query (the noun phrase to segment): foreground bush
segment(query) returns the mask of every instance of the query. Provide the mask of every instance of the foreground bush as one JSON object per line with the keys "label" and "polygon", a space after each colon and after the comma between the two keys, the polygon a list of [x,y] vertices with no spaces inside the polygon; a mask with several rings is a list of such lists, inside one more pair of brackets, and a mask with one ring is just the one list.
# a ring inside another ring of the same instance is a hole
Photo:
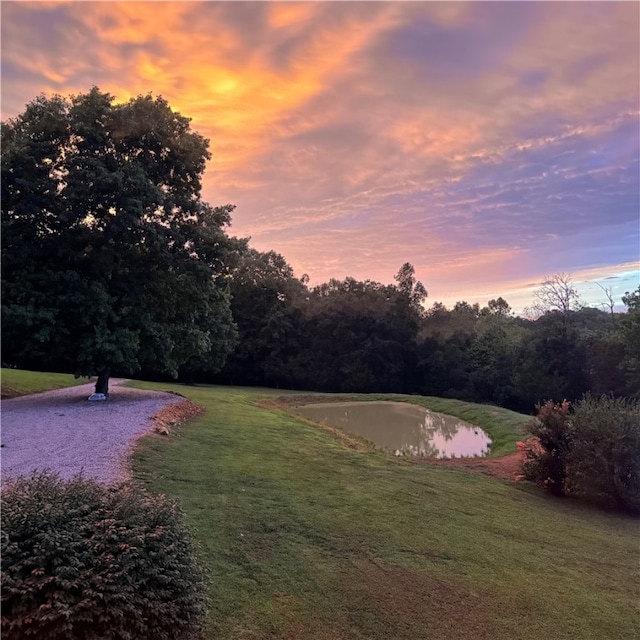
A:
{"label": "foreground bush", "polygon": [[65,482],[52,474],[44,473],[16,480],[2,492],[2,639],[35,638],[42,640],[116,640],[188,638],[198,627],[204,615],[205,595],[205,577],[196,564],[194,551],[180,511],[175,504],[163,496],[152,496],[143,490],[124,484],[114,488],[105,488],[94,482],[80,478]]}
{"label": "foreground bush", "polygon": [[524,454],[524,476],[557,495],[573,495],[604,506],[640,513],[640,403],[603,396],[599,398],[586,396],[571,409],[568,402],[557,404],[550,401],[538,407],[537,421],[529,426],[529,433],[534,437],[519,445]]}

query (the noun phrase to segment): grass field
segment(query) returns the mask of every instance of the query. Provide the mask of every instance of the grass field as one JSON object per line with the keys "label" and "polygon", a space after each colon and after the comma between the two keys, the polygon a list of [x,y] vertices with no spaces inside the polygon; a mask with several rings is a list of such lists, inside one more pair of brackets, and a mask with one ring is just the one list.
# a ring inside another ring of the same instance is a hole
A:
{"label": "grass field", "polygon": [[[296,417],[273,399],[282,392],[218,387],[190,387],[143,384],[147,388],[172,389],[205,406],[208,411],[168,437],[152,436],[142,441],[133,458],[135,477],[154,491],[178,497],[200,546],[201,560],[210,573],[211,610],[204,636],[208,640],[277,638],[330,640],[475,639],[631,640],[640,637],[638,597],[640,593],[638,520],[586,508],[571,501],[550,498],[528,484],[512,483],[459,470],[414,464],[365,447],[349,447],[349,442]],[[453,405],[446,401],[404,397],[453,414],[487,428],[503,432],[501,447],[507,452],[527,417],[503,414],[493,407]]]}
{"label": "grass field", "polygon": [[6,368],[0,369],[0,380],[1,398],[6,399],[61,388],[74,386],[88,383],[90,379],[84,378],[76,378],[72,375],[55,373],[25,371]]}

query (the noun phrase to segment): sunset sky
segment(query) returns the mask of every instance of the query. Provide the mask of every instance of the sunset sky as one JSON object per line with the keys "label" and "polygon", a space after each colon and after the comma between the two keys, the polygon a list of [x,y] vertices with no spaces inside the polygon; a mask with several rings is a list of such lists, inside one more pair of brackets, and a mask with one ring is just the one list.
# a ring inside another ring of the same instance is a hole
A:
{"label": "sunset sky", "polygon": [[253,248],[280,252],[300,275],[309,274],[312,285],[347,276],[389,283],[403,262],[411,262],[429,292],[428,303],[481,302],[503,295],[516,311],[531,303],[531,293],[546,275],[570,273],[589,304],[607,301],[595,282],[612,289],[616,300],[640,284],[640,4],[636,2],[91,2],[1,2],[1,119],[17,116],[38,93],[80,93],[96,85],[120,101],[148,92],[165,97],[174,109],[192,118],[192,128],[209,138],[212,157],[205,174],[203,198],[212,204],[236,204],[231,234],[250,237]]}

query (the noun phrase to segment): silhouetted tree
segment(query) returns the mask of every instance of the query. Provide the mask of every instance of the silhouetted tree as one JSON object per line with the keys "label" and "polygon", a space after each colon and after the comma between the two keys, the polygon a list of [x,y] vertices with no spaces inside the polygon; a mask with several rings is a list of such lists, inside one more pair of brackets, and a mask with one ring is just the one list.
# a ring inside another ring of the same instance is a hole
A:
{"label": "silhouetted tree", "polygon": [[569,274],[561,273],[544,278],[542,286],[532,294],[537,298],[533,308],[539,316],[551,311],[558,311],[566,317],[570,311],[575,311],[581,308],[580,297],[573,283]]}
{"label": "silhouetted tree", "polygon": [[2,124],[2,326],[3,358],[22,366],[51,367],[84,375],[101,374],[95,391],[107,392],[109,372],[113,369],[128,375],[141,370],[176,375],[179,367],[193,357],[206,358],[212,370],[221,367],[235,340],[228,293],[227,256],[234,246],[223,230],[230,221],[231,206],[213,208],[201,200],[201,179],[208,157],[208,141],[190,129],[189,119],[171,110],[166,100],[146,95],[115,106],[112,96],[96,89],[70,98],[41,96],[28,104],[23,114]]}

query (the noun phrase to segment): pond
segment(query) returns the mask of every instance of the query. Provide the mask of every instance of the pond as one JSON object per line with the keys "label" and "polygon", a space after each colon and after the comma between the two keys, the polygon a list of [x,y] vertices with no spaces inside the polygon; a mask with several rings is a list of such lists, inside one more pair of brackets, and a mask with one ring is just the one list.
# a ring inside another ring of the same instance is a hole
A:
{"label": "pond", "polygon": [[369,440],[379,447],[397,455],[422,456],[441,458],[483,456],[488,452],[491,441],[487,434],[480,428],[454,417],[430,411],[417,405],[401,402],[379,401],[369,402],[347,402],[310,404],[298,407],[297,411],[305,417],[320,423],[325,423]]}

